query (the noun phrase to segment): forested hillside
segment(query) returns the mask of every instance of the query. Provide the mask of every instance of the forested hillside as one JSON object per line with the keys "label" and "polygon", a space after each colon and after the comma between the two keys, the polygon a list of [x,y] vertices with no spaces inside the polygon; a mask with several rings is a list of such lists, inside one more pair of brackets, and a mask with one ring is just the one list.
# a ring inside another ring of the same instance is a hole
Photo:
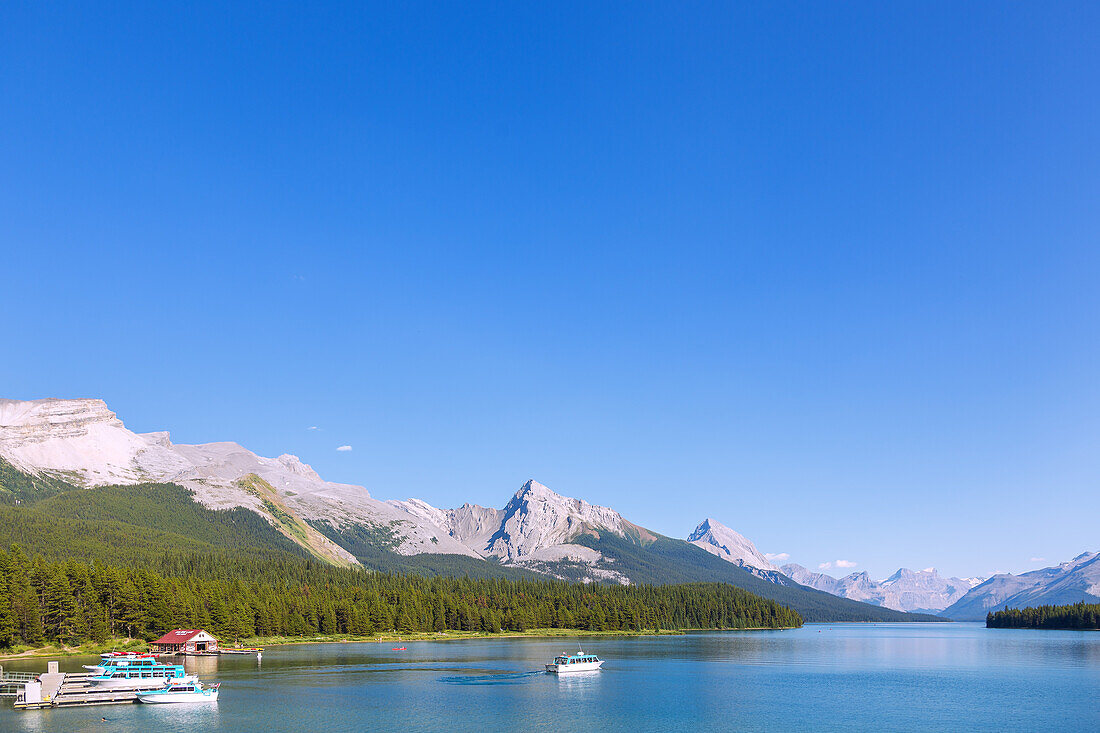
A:
{"label": "forested hillside", "polygon": [[187,490],[173,484],[146,484],[136,486],[75,489],[49,496],[30,505],[0,505],[0,547],[18,544],[29,554],[55,559],[97,560],[117,565],[147,566],[159,569],[179,558],[203,555],[258,559],[272,559],[290,556],[305,558],[308,552],[279,533],[261,516],[246,509],[210,510],[195,502]]}
{"label": "forested hillside", "polygon": [[796,584],[780,585],[763,580],[737,566],[685,541],[661,536],[644,546],[606,533],[600,537],[582,536],[577,542],[596,549],[641,582],[658,583],[685,583],[706,581],[727,583],[793,608],[807,621],[860,621],[888,622],[893,621],[945,621],[932,615],[907,613],[842,598]]}
{"label": "forested hillside", "polygon": [[1088,604],[1082,603],[1059,606],[1048,605],[1021,609],[1007,609],[987,614],[986,624],[988,628],[1070,629],[1095,630],[1100,629],[1100,604]]}
{"label": "forested hillside", "polygon": [[172,577],[146,569],[75,561],[53,562],[30,558],[17,546],[10,552],[0,552],[0,647],[47,642],[70,644],[122,635],[151,639],[174,627],[206,628],[226,641],[256,635],[370,634],[384,629],[408,632],[452,629],[491,632],[537,628],[616,630],[703,628],[786,627],[802,625],[798,613],[732,586],[717,583],[661,586],[612,586],[569,584],[556,581],[428,577],[343,569],[298,559],[230,562],[198,557]]}

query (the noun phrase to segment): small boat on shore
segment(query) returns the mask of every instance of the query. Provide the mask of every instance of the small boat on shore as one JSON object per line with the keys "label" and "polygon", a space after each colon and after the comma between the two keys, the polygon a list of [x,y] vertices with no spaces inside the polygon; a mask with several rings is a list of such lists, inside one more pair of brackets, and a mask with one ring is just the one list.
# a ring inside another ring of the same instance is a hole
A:
{"label": "small boat on shore", "polygon": [[137,700],[142,703],[149,704],[180,703],[206,703],[217,702],[219,693],[220,683],[215,684],[208,688],[204,688],[199,681],[189,682],[172,682],[161,688],[136,693]]}
{"label": "small boat on shore", "polygon": [[564,654],[555,658],[553,662],[545,665],[546,672],[558,674],[581,672],[596,671],[600,669],[603,663],[596,655],[586,654],[579,649],[576,655]]}

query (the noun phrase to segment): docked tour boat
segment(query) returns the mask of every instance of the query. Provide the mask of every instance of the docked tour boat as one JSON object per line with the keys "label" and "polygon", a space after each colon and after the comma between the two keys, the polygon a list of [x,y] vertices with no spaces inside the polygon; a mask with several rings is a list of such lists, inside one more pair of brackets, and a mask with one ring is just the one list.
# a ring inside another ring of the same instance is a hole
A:
{"label": "docked tour boat", "polygon": [[604,662],[595,655],[587,654],[579,650],[577,654],[559,656],[551,663],[545,664],[546,672],[559,674],[568,673],[594,671],[599,670]]}
{"label": "docked tour boat", "polygon": [[217,702],[219,691],[220,683],[215,684],[208,688],[204,688],[199,681],[181,682],[171,681],[163,687],[152,690],[138,692],[136,696],[139,702],[149,704],[174,703],[204,703]]}
{"label": "docked tour boat", "polygon": [[118,654],[103,656],[99,665],[85,666],[94,674],[89,679],[90,684],[103,689],[151,689],[163,687],[170,682],[194,682],[196,678],[186,674],[183,665],[162,664],[151,654]]}
{"label": "docked tour boat", "polygon": [[155,659],[157,655],[150,653],[124,652],[105,652],[100,655],[100,663],[95,665],[82,665],[82,667],[97,676],[102,675],[107,667],[113,665],[116,660],[127,662],[145,658]]}

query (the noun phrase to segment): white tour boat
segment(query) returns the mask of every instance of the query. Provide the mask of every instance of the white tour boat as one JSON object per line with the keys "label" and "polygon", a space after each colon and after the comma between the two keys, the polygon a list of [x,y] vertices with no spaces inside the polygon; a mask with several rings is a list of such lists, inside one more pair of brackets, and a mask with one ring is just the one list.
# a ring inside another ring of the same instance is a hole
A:
{"label": "white tour boat", "polygon": [[603,663],[596,655],[587,654],[579,650],[577,654],[573,655],[564,654],[558,657],[551,663],[545,664],[546,672],[559,674],[568,673],[594,671],[599,670]]}
{"label": "white tour boat", "polygon": [[182,665],[172,665],[159,662],[152,654],[124,654],[120,655],[104,655],[99,665],[85,665],[94,675],[87,680],[98,689],[153,689],[163,687],[173,681],[186,683],[195,681],[196,677],[187,675]]}
{"label": "white tour boat", "polygon": [[158,689],[138,692],[136,695],[139,702],[149,704],[176,703],[202,703],[217,702],[219,691],[220,683],[215,684],[208,688],[204,688],[198,680],[191,682],[170,682],[165,686]]}

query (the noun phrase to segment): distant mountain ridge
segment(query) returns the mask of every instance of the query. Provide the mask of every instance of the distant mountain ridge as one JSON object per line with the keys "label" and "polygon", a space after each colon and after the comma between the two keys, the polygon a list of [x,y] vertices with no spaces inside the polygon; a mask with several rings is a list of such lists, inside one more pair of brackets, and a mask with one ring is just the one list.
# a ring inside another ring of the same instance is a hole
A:
{"label": "distant mountain ridge", "polygon": [[1081,602],[1092,603],[1100,602],[1100,552],[1085,552],[1065,563],[1017,575],[998,574],[979,584],[943,611],[941,615],[954,620],[984,620],[988,612],[1005,608],[1023,608],[1044,605],[1063,605]]}
{"label": "distant mountain ridge", "polygon": [[942,578],[934,568],[923,570],[900,569],[884,581],[875,581],[865,572],[857,572],[839,579],[826,574],[813,572],[798,564],[786,564],[782,569],[784,573],[801,584],[831,593],[838,596],[898,610],[927,613],[938,613],[965,595],[980,579]]}
{"label": "distant mountain ridge", "polygon": [[840,597],[882,607],[906,612],[937,613],[967,593],[980,579],[943,578],[933,569],[916,571],[902,568],[883,581],[875,581],[865,572],[858,572],[839,579],[826,574],[813,572],[800,565],[790,563],[778,568],[746,537],[713,518],[707,518],[689,535],[688,541],[712,554],[738,566],[760,578],[776,584],[784,584],[792,582]]}

